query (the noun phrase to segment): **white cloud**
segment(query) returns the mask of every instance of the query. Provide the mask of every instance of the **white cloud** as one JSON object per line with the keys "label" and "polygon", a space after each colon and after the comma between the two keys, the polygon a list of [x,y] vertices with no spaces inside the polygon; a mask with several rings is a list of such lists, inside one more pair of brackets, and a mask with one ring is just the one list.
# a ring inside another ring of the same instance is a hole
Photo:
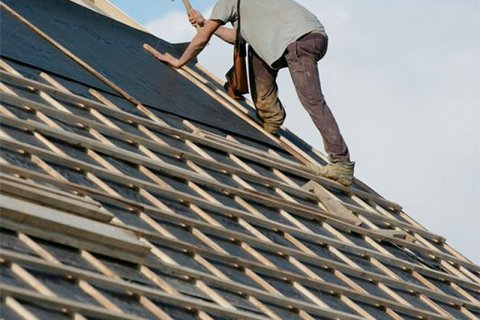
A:
{"label": "white cloud", "polygon": [[[360,2],[355,0],[305,0],[298,1],[315,13],[325,25],[330,36],[329,52],[319,66],[325,94],[357,162],[357,175],[372,187],[392,200],[400,203],[405,207],[405,211],[430,230],[446,237],[451,245],[476,262],[480,262],[480,79],[480,45],[478,3],[471,0],[460,2],[452,0],[439,2],[434,0],[393,2],[370,0]],[[314,146],[321,149],[321,138],[297,98],[287,70],[282,70],[279,76],[280,95],[287,109],[287,126]],[[189,41],[196,31],[187,24],[184,13],[174,12],[146,26],[163,38],[175,42]],[[231,64],[231,47],[215,39],[199,57],[201,63],[221,78]]]}
{"label": "white cloud", "polygon": [[151,32],[157,36],[163,39],[173,43],[189,41],[195,34],[195,29],[190,26],[187,19],[185,12],[179,10],[175,10],[162,17],[151,22],[147,23],[145,27]]}

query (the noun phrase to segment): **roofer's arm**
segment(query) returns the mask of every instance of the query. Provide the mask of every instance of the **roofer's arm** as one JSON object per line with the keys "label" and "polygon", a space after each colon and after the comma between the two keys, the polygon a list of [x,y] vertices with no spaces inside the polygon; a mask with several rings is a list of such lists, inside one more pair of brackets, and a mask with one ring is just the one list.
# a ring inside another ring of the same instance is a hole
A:
{"label": "roofer's arm", "polygon": [[[231,28],[221,27],[219,27],[215,33],[216,36],[228,43],[233,44],[235,43],[236,35],[236,30]],[[204,27],[205,22],[207,21],[201,14],[198,10],[192,10],[188,15],[190,23],[195,26],[196,25],[201,26],[199,27]]]}
{"label": "roofer's arm", "polygon": [[209,20],[204,23],[204,27],[197,33],[181,57],[182,58],[177,59],[168,53],[155,55],[158,59],[169,64],[175,68],[181,68],[186,64],[192,59],[196,57],[205,47],[208,43],[213,34],[214,34],[221,25],[221,22],[214,20]]}
{"label": "roofer's arm", "polygon": [[226,42],[232,44],[234,44],[236,39],[236,30],[231,28],[221,27],[215,32],[216,37],[217,36]]}

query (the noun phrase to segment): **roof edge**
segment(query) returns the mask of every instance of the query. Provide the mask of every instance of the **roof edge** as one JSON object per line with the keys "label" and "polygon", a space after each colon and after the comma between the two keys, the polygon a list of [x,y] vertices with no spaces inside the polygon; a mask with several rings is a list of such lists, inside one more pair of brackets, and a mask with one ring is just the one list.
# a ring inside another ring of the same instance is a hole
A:
{"label": "roof edge", "polygon": [[89,9],[113,19],[141,31],[149,33],[149,31],[142,25],[123,11],[109,1],[107,0],[69,0],[75,3],[83,6]]}

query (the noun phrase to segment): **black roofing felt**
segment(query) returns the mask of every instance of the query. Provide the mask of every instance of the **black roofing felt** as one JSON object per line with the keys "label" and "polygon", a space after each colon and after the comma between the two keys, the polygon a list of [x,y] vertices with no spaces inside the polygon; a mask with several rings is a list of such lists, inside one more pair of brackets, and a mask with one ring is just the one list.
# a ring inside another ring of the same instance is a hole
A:
{"label": "black roofing felt", "polygon": [[[1,55],[12,59],[38,67],[46,71],[64,76],[106,91],[113,92],[113,91],[81,67],[59,51],[54,49],[51,45],[44,41],[32,31],[5,11],[1,9],[1,25],[9,28],[1,27]],[[15,5],[18,1],[13,1]]]}
{"label": "black roofing felt", "polygon": [[[145,105],[149,106],[251,138],[269,144],[273,143],[251,126],[238,118],[188,80],[166,65],[157,61],[142,48],[143,44],[148,43],[162,52],[169,52],[178,56],[183,50],[184,46],[171,44],[152,35],[132,28],[66,0],[6,0],[5,3],[47,34],[53,38]],[[1,55],[74,80],[104,91],[112,92],[112,90],[82,69],[74,62],[48,44],[7,14],[2,11],[2,23],[8,23],[10,28],[2,28],[2,50]]]}

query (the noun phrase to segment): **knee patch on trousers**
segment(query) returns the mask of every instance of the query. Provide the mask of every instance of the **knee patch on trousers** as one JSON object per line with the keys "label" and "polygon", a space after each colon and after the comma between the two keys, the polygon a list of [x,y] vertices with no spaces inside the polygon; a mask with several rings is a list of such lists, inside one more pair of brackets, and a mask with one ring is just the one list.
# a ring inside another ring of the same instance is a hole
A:
{"label": "knee patch on trousers", "polygon": [[257,116],[265,123],[263,124],[267,124],[272,127],[280,128],[284,122],[286,118],[286,113],[284,109],[283,108],[274,113],[273,113],[267,111],[267,112],[257,109]]}

